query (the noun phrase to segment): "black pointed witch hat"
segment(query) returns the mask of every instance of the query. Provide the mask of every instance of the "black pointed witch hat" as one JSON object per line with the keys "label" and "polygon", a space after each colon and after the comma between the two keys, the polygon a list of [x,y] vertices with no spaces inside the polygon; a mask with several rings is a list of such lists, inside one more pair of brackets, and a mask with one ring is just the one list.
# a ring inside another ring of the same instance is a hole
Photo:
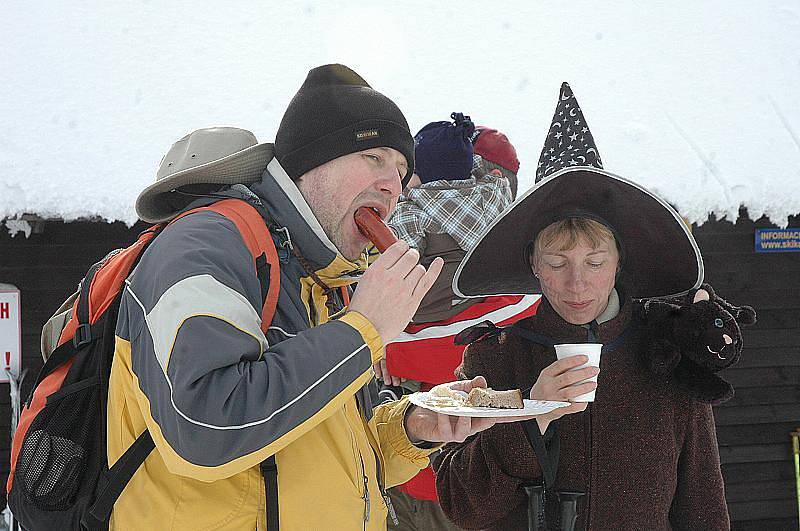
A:
{"label": "black pointed witch hat", "polygon": [[459,266],[453,281],[455,295],[466,297],[481,297],[493,295],[541,293],[538,278],[533,276],[528,256],[529,246],[541,230],[553,223],[571,217],[583,217],[597,220],[612,229],[623,252],[622,274],[629,296],[636,298],[673,296],[699,287],[703,279],[703,263],[698,246],[680,215],[664,201],[638,184],[604,170],[598,151],[581,110],[568,84],[563,83],[556,110],[537,169],[536,184],[516,201],[490,225],[476,246],[471,249]]}
{"label": "black pointed witch hat", "polygon": [[603,168],[600,156],[580,107],[568,83],[564,82],[561,87],[559,98],[547,137],[537,167],[535,182],[565,168],[579,166],[591,166],[599,169]]}

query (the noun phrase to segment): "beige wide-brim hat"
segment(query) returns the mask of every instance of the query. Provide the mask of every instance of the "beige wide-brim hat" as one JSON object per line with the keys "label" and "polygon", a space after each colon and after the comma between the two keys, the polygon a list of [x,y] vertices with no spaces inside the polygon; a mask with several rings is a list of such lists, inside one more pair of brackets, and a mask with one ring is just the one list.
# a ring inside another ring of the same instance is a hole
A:
{"label": "beige wide-brim hat", "polygon": [[170,220],[192,201],[193,196],[179,194],[174,190],[186,185],[209,184],[249,184],[260,181],[267,165],[274,156],[273,143],[258,143],[253,132],[233,127],[212,127],[193,131],[176,142],[163,158],[157,171],[156,182],[142,191],[136,201],[136,212],[142,220],[152,223],[158,223]]}

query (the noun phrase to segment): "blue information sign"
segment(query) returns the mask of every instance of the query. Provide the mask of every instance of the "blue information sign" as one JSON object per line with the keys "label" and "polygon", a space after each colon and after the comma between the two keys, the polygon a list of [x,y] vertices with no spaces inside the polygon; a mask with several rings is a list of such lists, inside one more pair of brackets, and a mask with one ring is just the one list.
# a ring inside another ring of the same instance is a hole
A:
{"label": "blue information sign", "polygon": [[770,229],[756,229],[755,236],[755,252],[800,252],[800,228]]}

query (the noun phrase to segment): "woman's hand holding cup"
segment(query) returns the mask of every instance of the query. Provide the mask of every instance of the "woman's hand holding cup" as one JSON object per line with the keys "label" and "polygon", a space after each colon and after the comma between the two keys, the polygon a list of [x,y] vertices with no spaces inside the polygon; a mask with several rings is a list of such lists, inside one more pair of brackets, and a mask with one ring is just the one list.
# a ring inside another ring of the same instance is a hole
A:
{"label": "woman's hand holding cup", "polygon": [[[530,398],[537,400],[568,401],[572,402],[576,397],[595,390],[597,386],[596,381],[583,381],[596,376],[599,372],[599,368],[592,366],[576,369],[590,360],[586,355],[577,355],[561,359],[546,367],[540,374],[530,393]],[[569,406],[558,408],[546,414],[537,416],[537,421],[541,433],[545,432],[550,422],[568,414],[584,411],[587,406],[588,402],[574,402]]]}

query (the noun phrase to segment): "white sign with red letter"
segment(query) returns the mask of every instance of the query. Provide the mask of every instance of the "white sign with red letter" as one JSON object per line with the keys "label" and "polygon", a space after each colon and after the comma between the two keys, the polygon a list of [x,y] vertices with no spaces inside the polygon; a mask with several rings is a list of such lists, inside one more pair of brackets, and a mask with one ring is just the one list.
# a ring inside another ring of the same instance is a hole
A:
{"label": "white sign with red letter", "polygon": [[9,382],[7,371],[15,376],[19,375],[21,364],[21,328],[20,291],[15,287],[8,284],[0,284],[0,384]]}

